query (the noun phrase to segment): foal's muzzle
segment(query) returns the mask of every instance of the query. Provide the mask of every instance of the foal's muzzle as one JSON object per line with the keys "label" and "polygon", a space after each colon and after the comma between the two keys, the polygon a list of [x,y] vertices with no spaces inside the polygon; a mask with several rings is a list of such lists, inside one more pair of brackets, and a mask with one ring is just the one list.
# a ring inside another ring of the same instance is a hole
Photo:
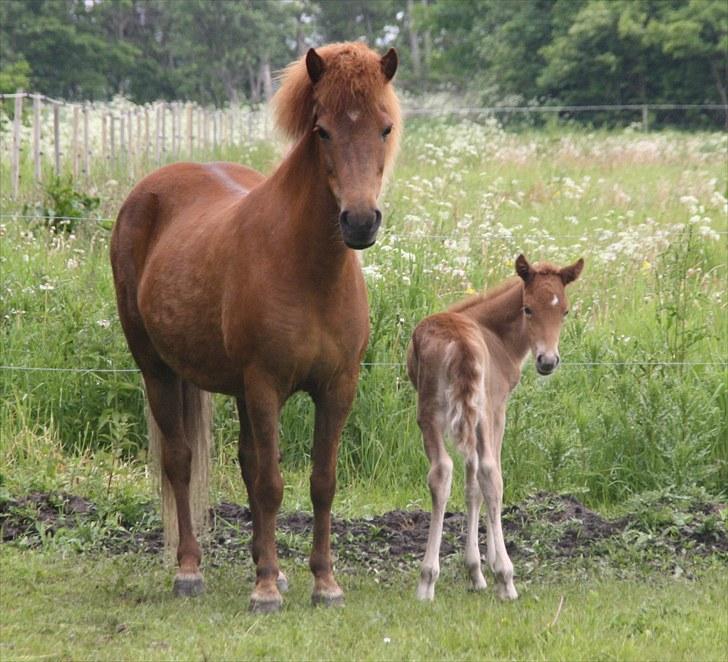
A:
{"label": "foal's muzzle", "polygon": [[541,353],[536,358],[536,368],[538,373],[545,376],[552,373],[560,363],[560,357],[556,354],[549,354]]}
{"label": "foal's muzzle", "polygon": [[340,214],[339,220],[343,238],[346,245],[354,249],[364,249],[369,247],[375,243],[378,231],[381,224],[382,216],[381,211],[377,208],[364,211],[343,210]]}

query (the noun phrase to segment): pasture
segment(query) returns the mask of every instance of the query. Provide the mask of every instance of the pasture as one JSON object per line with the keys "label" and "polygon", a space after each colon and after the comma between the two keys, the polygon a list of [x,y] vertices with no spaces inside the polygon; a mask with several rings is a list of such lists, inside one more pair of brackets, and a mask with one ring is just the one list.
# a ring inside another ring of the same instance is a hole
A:
{"label": "pasture", "polygon": [[[414,604],[419,551],[381,569],[344,555],[351,540],[341,531],[334,544],[349,605],[341,612],[310,611],[303,554],[292,553],[282,566],[293,575],[293,593],[282,616],[267,620],[246,615],[250,565],[245,546],[211,556],[209,593],[193,608],[174,604],[160,559],[133,545],[113,551],[107,541],[125,530],[131,538],[158,527],[146,464],[146,433],[141,386],[118,325],[108,262],[109,221],[72,220],[53,230],[37,215],[88,216],[97,196],[99,218],[113,218],[132,183],[124,167],[95,163],[90,180],[44,190],[30,186],[32,163],[24,163],[19,200],[9,199],[9,173],[3,163],[0,232],[2,342],[0,349],[0,496],[3,516],[17,511],[17,499],[34,492],[77,495],[93,503],[96,517],[46,527],[42,518],[2,549],[3,602],[2,657],[219,657],[225,656],[421,657],[434,651],[438,657],[589,657],[718,659],[726,645],[726,486],[728,482],[728,394],[726,390],[727,138],[719,134],[604,132],[557,128],[537,132],[508,133],[494,123],[425,119],[409,121],[397,167],[384,198],[383,234],[363,256],[369,292],[372,331],[354,408],[342,437],[335,514],[348,519],[370,517],[395,509],[429,509],[425,459],[403,358],[412,328],[423,317],[512,274],[515,255],[566,264],[583,255],[586,269],[570,291],[571,312],[561,337],[562,367],[548,380],[537,376],[530,362],[509,404],[503,454],[506,508],[537,492],[571,495],[609,519],[638,513],[613,541],[553,560],[553,541],[544,531],[527,539],[529,552],[513,557],[521,600],[502,606],[492,594],[468,595],[458,546],[444,566],[434,606]],[[285,408],[281,428],[285,512],[311,511],[307,489],[313,410],[306,397],[295,397]],[[232,401],[217,398],[212,502],[246,503],[236,459],[237,424]],[[283,147],[263,140],[241,148],[221,148],[205,158],[239,161],[269,172]],[[449,511],[463,509],[463,466],[456,465]],[[278,536],[291,550],[309,549],[310,536],[288,531]],[[174,630],[196,619],[183,641]],[[331,635],[338,641],[320,652],[316,644]],[[691,503],[708,503],[700,519]],[[685,532],[692,525],[703,527],[692,537]]]}

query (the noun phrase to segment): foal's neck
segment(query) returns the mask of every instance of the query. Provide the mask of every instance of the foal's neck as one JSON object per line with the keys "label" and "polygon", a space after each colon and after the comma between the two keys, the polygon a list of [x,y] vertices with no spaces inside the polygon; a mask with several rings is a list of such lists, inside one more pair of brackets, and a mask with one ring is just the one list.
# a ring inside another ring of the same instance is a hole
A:
{"label": "foal's neck", "polygon": [[490,297],[486,296],[473,306],[473,316],[479,325],[493,333],[500,339],[513,362],[519,366],[525,358],[529,350],[529,345],[523,311],[523,286],[520,280],[513,280],[512,285]]}

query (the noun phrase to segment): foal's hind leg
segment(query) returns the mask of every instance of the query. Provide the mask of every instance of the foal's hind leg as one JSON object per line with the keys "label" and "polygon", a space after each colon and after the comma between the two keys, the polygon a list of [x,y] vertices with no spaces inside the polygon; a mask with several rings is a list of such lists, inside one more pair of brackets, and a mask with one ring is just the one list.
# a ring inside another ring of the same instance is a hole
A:
{"label": "foal's hind leg", "polygon": [[474,449],[470,456],[466,460],[465,471],[466,477],[467,535],[465,551],[465,563],[470,575],[473,590],[477,591],[485,589],[487,585],[481,569],[481,559],[478,538],[478,532],[480,511],[483,500],[482,491],[478,483],[477,475],[479,462],[477,453]]}
{"label": "foal's hind leg", "polygon": [[190,504],[190,485],[192,454],[184,431],[182,380],[165,367],[164,370],[144,373],[144,377],[150,409],[163,436],[162,453],[162,466],[173,491],[176,505],[179,540],[177,551],[178,568],[174,583],[174,594],[180,596],[194,596],[202,593],[204,586],[199,567],[201,559],[201,550],[193,531]]}
{"label": "foal's hind leg", "polygon": [[505,422],[505,406],[494,411],[492,428],[486,425],[483,426],[485,432],[483,445],[479,448],[480,460],[478,478],[487,504],[488,524],[488,557],[490,566],[495,576],[497,595],[504,600],[512,600],[518,597],[513,580],[513,566],[506,549],[502,529],[501,518],[503,486],[500,457],[500,451]]}
{"label": "foal's hind leg", "polygon": [[[240,431],[238,450],[238,457],[242,476],[248,495],[248,500],[253,522],[254,532],[259,526],[257,508],[255,497],[255,482],[257,474],[257,455],[255,448],[251,424],[245,406],[244,399],[237,399],[237,406],[239,415]],[[288,581],[284,573],[279,571],[277,582],[278,590],[285,593],[288,589]],[[258,558],[256,546],[252,548],[253,561],[257,566]]]}
{"label": "foal's hind leg", "polygon": [[419,600],[433,600],[436,582],[440,572],[439,555],[442,535],[445,508],[451,489],[453,463],[446,451],[443,438],[444,416],[437,410],[428,410],[429,405],[422,401],[422,394],[419,403],[418,424],[422,432],[425,450],[431,465],[428,475],[428,482],[432,499],[432,512],[425,555],[421,567],[421,575],[416,594]]}

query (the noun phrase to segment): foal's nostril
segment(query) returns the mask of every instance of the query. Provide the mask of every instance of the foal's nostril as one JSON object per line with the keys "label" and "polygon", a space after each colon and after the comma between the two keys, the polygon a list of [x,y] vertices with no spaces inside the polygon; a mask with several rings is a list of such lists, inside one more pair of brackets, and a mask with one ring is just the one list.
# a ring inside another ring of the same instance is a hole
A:
{"label": "foal's nostril", "polygon": [[349,214],[347,210],[345,210],[340,213],[340,217],[339,219],[341,224],[344,225],[348,225],[348,218]]}
{"label": "foal's nostril", "polygon": [[375,222],[376,224],[380,223],[382,219],[382,215],[380,210],[379,209],[375,209]]}

